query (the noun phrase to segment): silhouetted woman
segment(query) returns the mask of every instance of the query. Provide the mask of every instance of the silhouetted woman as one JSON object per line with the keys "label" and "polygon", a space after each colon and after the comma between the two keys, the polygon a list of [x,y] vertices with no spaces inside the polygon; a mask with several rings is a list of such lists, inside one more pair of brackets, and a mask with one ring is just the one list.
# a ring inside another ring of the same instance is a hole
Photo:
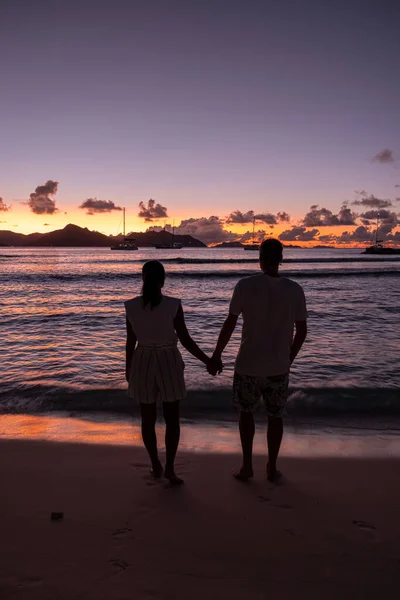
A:
{"label": "silhouetted woman", "polygon": [[[159,261],[153,260],[144,264],[142,272],[143,284],[142,295],[125,302],[127,331],[126,352],[126,378],[129,384],[129,394],[140,403],[143,441],[151,460],[153,476],[158,478],[163,475],[174,484],[180,484],[184,481],[175,475],[174,462],[180,436],[180,421],[179,414],[180,402],[186,395],[184,376],[184,364],[177,346],[177,339],[194,356],[204,363],[212,371],[215,367],[214,363],[200,350],[187,331],[180,299],[162,295],[165,278],[165,269]],[[165,441],[166,451],[166,463],[164,471],[159,459],[155,427],[157,414],[157,398],[163,402],[163,413],[166,425]]]}

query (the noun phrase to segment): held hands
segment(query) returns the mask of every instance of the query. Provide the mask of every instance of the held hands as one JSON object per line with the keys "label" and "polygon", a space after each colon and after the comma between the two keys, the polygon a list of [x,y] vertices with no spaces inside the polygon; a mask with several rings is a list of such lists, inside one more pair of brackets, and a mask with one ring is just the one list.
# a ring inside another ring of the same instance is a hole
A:
{"label": "held hands", "polygon": [[215,376],[222,373],[223,369],[223,364],[221,358],[216,356],[213,356],[213,357],[209,359],[206,365],[207,370],[210,375]]}

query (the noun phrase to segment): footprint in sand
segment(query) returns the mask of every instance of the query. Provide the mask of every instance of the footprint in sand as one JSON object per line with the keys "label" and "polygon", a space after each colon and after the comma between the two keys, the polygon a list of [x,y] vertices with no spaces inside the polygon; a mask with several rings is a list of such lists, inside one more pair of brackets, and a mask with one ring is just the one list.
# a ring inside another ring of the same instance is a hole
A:
{"label": "footprint in sand", "polygon": [[125,527],[127,528],[122,528],[114,530],[112,534],[112,536],[114,539],[118,539],[126,537],[133,537],[129,535],[132,531],[132,530],[133,529]]}
{"label": "footprint in sand", "polygon": [[357,526],[359,529],[371,532],[373,532],[376,530],[375,526],[372,525],[365,522],[361,520],[353,520],[353,525]]}
{"label": "footprint in sand", "polygon": [[262,495],[259,495],[258,498],[260,502],[271,502],[270,498],[267,497]]}
{"label": "footprint in sand", "polygon": [[136,470],[140,470],[145,468],[149,468],[147,463],[143,463],[137,462],[139,463],[129,463],[131,467],[132,467]]}
{"label": "footprint in sand", "polygon": [[123,560],[119,559],[110,559],[109,562],[112,566],[118,570],[118,572],[124,571],[130,567],[130,564]]}
{"label": "footprint in sand", "polygon": [[291,505],[285,504],[276,504],[272,505],[276,508],[279,508],[285,510],[292,510],[293,507]]}
{"label": "footprint in sand", "polygon": [[303,535],[302,533],[295,530],[291,528],[285,528],[284,531],[289,535],[294,536],[298,536],[302,537]]}
{"label": "footprint in sand", "polygon": [[17,585],[19,587],[24,587],[36,585],[41,584],[43,583],[43,579],[38,577],[32,576],[27,576],[19,578],[19,581]]}

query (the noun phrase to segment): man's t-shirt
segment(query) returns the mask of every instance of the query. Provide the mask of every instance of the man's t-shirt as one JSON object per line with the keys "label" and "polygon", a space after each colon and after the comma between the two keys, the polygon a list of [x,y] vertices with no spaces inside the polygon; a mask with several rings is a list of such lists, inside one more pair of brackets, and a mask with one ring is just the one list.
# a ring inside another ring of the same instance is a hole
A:
{"label": "man's t-shirt", "polygon": [[234,289],[229,311],[236,316],[243,315],[243,324],[241,344],[236,362],[236,371],[241,374],[264,377],[284,374],[290,370],[290,355],[295,321],[304,321],[307,317],[307,313],[305,297],[302,287],[293,281],[285,277],[273,277],[263,274],[241,279]]}

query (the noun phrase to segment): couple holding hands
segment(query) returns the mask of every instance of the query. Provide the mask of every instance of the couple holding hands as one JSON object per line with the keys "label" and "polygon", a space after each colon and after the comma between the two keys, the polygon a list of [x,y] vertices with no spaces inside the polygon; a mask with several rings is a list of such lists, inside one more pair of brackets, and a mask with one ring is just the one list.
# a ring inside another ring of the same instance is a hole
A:
{"label": "couple holding hands", "polygon": [[[129,394],[140,404],[142,437],[152,465],[152,475],[157,478],[163,476],[176,486],[184,482],[175,472],[174,463],[180,436],[180,401],[185,398],[184,364],[177,346],[178,339],[186,350],[205,364],[208,372],[214,376],[223,370],[222,354],[236,326],[239,315],[243,317],[242,339],[236,362],[233,383],[233,403],[240,409],[239,427],[243,456],[242,467],[233,475],[244,482],[253,477],[252,451],[255,428],[253,413],[262,399],[268,415],[268,458],[266,473],[269,481],[276,481],[282,476],[276,466],[283,433],[283,414],[287,402],[290,366],[303,344],[307,334],[307,313],[304,293],[300,285],[278,273],[284,247],[277,239],[268,239],[260,245],[260,274],[242,279],[236,284],[230,304],[228,315],[223,325],[212,358],[205,355],[191,337],[187,329],[180,299],[162,295],[166,271],[160,261],[149,261],[144,264],[142,272],[143,286],[141,295],[125,302],[127,332],[126,349],[126,378],[129,385]],[[156,434],[157,400],[162,402],[165,424],[166,465],[164,469],[159,459]]]}

